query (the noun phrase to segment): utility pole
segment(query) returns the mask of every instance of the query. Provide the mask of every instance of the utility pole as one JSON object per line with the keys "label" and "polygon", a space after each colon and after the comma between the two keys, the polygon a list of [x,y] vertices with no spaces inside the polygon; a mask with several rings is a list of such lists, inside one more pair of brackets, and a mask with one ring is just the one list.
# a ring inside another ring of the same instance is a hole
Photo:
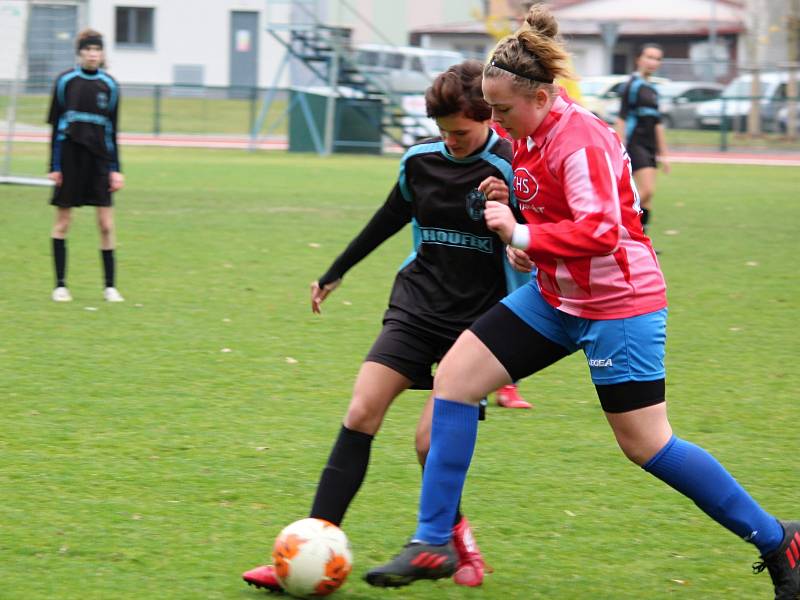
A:
{"label": "utility pole", "polygon": [[800,58],[798,54],[800,50],[800,0],[789,0],[789,14],[786,19],[787,33],[787,47],[788,69],[787,94],[788,100],[787,107],[787,127],[786,134],[789,139],[796,139],[798,131],[798,87],[797,74]]}
{"label": "utility pole", "polygon": [[716,10],[717,4],[717,0],[711,0],[711,11],[709,27],[708,54],[707,77],[708,81],[716,81],[716,73],[715,64],[717,37]]}
{"label": "utility pole", "polygon": [[619,33],[619,24],[615,21],[605,21],[600,23],[600,28],[602,37],[606,51],[608,74],[613,74],[614,70],[613,59],[613,52]]}

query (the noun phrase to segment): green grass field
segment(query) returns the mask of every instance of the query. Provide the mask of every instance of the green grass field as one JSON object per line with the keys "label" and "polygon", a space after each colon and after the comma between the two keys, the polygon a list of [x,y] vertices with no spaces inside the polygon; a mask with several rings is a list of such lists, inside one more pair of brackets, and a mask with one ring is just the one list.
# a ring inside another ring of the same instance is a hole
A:
{"label": "green grass field", "polygon": [[[73,599],[258,599],[266,596],[241,582],[240,572],[266,560],[274,537],[284,525],[307,514],[318,476],[339,427],[359,364],[377,333],[394,272],[410,250],[410,233],[404,230],[352,271],[316,317],[309,309],[308,288],[381,203],[396,177],[397,158],[290,155],[286,153],[123,148],[128,187],[117,196],[119,287],[128,301],[114,306],[101,301],[101,271],[93,211],[77,210],[69,242],[69,283],[75,302],[53,304],[49,236],[52,213],[45,189],[0,186],[0,256],[0,387],[3,403],[0,442],[0,595],[4,600]],[[693,504],[623,459],[605,422],[581,356],[575,356],[520,384],[534,411],[491,409],[481,432],[463,503],[487,560],[496,569],[481,589],[460,589],[448,581],[417,584],[401,591],[374,590],[360,580],[366,569],[390,558],[413,531],[419,485],[412,438],[424,394],[411,391],[396,401],[375,443],[369,475],[344,524],[355,552],[355,572],[337,596],[344,599],[517,599],[522,600],[771,599],[769,576],[749,574],[756,551],[705,517]],[[660,178],[652,233],[669,285],[668,393],[675,432],[711,450],[768,509],[783,518],[800,517],[797,499],[799,281],[796,273],[799,171],[790,168],[675,165],[673,175]],[[20,165],[41,171],[43,146],[20,146]]]}

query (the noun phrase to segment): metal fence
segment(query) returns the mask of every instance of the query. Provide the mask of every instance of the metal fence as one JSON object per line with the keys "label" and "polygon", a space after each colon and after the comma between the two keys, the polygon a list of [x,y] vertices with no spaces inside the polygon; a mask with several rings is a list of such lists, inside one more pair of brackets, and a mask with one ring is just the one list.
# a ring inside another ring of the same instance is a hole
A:
{"label": "metal fence", "polygon": [[[124,132],[158,135],[167,133],[201,135],[210,134],[250,135],[259,119],[263,99],[269,90],[264,88],[173,85],[140,85],[122,84],[119,120],[120,130]],[[33,131],[45,129],[50,100],[51,87],[40,83],[27,82],[18,87],[20,93],[16,99],[16,131]],[[286,123],[275,123],[285,111],[289,90],[274,90],[270,114],[265,116],[264,127],[274,124],[273,135],[286,135]],[[0,82],[0,119],[5,119],[10,100],[11,82]],[[266,129],[258,133],[266,134]]]}
{"label": "metal fence", "polygon": [[[120,132],[146,135],[225,136],[247,137],[254,134],[260,138],[288,140],[292,129],[291,122],[296,115],[289,110],[293,91],[286,89],[176,85],[145,85],[121,84]],[[762,82],[772,78],[761,94],[753,94],[748,87],[734,95],[729,93],[717,102],[717,116],[711,115],[702,120],[698,117],[668,131],[668,142],[671,148],[687,147],[732,150],[761,150],[800,151],[796,127],[800,117],[796,92],[792,95],[788,77],[775,84],[773,71],[759,71]],[[50,132],[46,122],[50,99],[49,84],[26,82],[19,86],[14,127],[15,133]],[[6,118],[10,97],[11,83],[0,81],[0,135],[5,135],[8,129]],[[673,64],[665,74],[682,76],[677,66]],[[695,110],[710,109],[714,105],[702,101]],[[738,68],[732,82],[748,72]],[[346,128],[353,124],[352,120],[341,125]],[[366,137],[361,130],[357,136]],[[341,133],[347,139],[348,131]]]}

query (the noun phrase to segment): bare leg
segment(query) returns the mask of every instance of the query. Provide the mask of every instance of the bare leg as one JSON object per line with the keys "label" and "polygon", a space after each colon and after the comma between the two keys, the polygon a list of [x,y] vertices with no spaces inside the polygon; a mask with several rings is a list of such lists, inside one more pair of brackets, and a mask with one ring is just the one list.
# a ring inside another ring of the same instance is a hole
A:
{"label": "bare leg", "polygon": [[605,414],[626,457],[695,502],[697,506],[713,519],[738,536],[756,545],[763,555],[772,550],[780,544],[784,536],[783,528],[774,517],[765,511],[710,453],[694,444],[673,436],[667,417],[666,402],[626,413]]}
{"label": "bare leg", "polygon": [[369,361],[363,363],[357,377],[351,401],[340,432],[320,477],[310,516],[324,519],[339,525],[365,478],[370,456],[372,439],[379,429],[386,413],[394,398],[411,385],[409,379],[385,365]]}
{"label": "bare leg", "polygon": [[468,404],[476,404],[485,396],[502,385],[511,383],[511,378],[499,361],[476,335],[467,329],[460,336],[441,362],[436,374],[434,384],[434,393],[435,397]]}
{"label": "bare leg", "polygon": [[115,246],[114,231],[113,207],[97,207],[96,213],[98,228],[100,236],[100,244],[101,250],[113,250]]}
{"label": "bare leg", "polygon": [[67,235],[71,221],[71,208],[56,207],[56,212],[54,225],[50,236],[55,239],[65,239]]}
{"label": "bare leg", "polygon": [[362,364],[355,383],[351,401],[344,419],[344,425],[349,429],[372,435],[376,434],[390,405],[396,397],[410,386],[412,382],[403,375],[382,364],[368,361]]}
{"label": "bare leg", "polygon": [[655,191],[656,178],[657,168],[647,167],[636,170],[633,175],[639,194],[642,209],[650,209],[652,205],[652,201]]}
{"label": "bare leg", "polygon": [[619,446],[627,458],[641,467],[660,450],[668,442],[672,435],[672,430],[667,417],[666,401],[662,403],[632,411],[621,413],[604,413],[613,431]]}
{"label": "bare leg", "polygon": [[419,464],[424,467],[426,457],[430,447],[430,441],[431,425],[433,409],[433,403],[434,397],[432,392],[421,413],[417,428],[415,438],[415,446]]}

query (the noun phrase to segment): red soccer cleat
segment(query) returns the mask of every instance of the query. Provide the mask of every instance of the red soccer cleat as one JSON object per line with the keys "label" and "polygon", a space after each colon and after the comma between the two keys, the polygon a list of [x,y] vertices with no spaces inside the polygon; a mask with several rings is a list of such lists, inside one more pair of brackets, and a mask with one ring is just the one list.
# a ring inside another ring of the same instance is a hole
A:
{"label": "red soccer cleat", "polygon": [[468,520],[462,516],[461,520],[455,525],[452,531],[452,538],[458,559],[456,571],[452,578],[457,585],[476,587],[482,584],[486,567],[485,563],[476,542]]}
{"label": "red soccer cleat", "polygon": [[522,398],[519,394],[517,386],[513,384],[509,384],[501,387],[496,392],[496,401],[499,406],[509,408],[531,409],[532,405],[524,400]]}
{"label": "red soccer cleat", "polygon": [[274,565],[263,565],[245,572],[242,576],[245,582],[258,588],[265,589],[272,592],[282,592],[283,590],[278,581],[276,575]]}

